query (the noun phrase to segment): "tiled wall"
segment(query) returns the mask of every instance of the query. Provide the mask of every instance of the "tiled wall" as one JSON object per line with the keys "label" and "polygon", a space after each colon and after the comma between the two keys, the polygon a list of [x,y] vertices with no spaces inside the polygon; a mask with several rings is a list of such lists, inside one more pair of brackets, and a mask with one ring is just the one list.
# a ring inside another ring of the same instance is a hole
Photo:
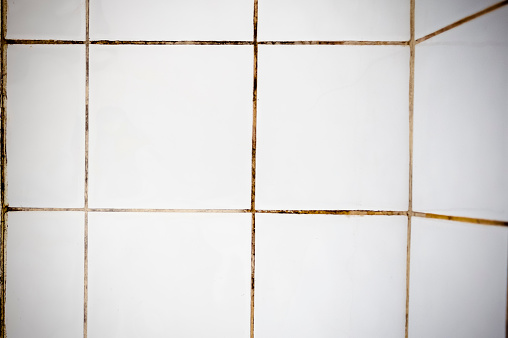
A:
{"label": "tiled wall", "polygon": [[508,221],[508,1],[438,0],[313,0],[197,0],[175,1],[149,0],[4,0],[2,4],[2,265],[2,334],[7,338],[200,337],[256,338],[351,337],[506,337],[507,309]]}

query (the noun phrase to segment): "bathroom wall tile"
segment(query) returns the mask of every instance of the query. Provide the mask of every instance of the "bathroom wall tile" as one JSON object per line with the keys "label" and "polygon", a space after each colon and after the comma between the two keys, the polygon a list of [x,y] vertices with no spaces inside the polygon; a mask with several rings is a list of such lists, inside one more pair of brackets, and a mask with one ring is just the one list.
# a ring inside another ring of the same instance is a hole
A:
{"label": "bathroom wall tile", "polygon": [[85,40],[85,16],[86,14],[85,1],[81,0],[46,0],[42,1],[24,0],[9,0],[7,3],[7,38],[14,39],[52,39]]}
{"label": "bathroom wall tile", "polygon": [[7,148],[8,202],[10,206],[49,207],[82,207],[84,199],[85,80],[85,46],[10,45],[8,49],[7,102]]}
{"label": "bathroom wall tile", "polygon": [[507,228],[416,218],[412,219],[409,312],[409,336],[414,338],[425,337],[465,337],[505,337],[506,303],[508,232]]}
{"label": "bathroom wall tile", "polygon": [[94,213],[89,216],[89,289],[88,338],[109,337],[229,337],[234,338],[249,337],[250,309],[250,286],[251,214],[206,214],[146,213],[142,214]]}
{"label": "bathroom wall tile", "polygon": [[508,89],[508,22],[508,8],[503,8],[419,44],[416,50],[414,131],[414,172],[413,209],[420,211],[462,216],[508,220],[508,123],[506,94]]}
{"label": "bathroom wall tile", "polygon": [[256,219],[256,269],[255,304],[255,333],[257,338],[274,337],[404,337],[405,309],[405,296],[406,236],[407,218],[402,216],[353,216],[321,215],[277,215],[257,214]]}
{"label": "bathroom wall tile", "polygon": [[377,46],[260,46],[259,51],[258,88],[256,205],[257,209],[375,209],[406,210],[408,202],[408,105],[409,53],[407,47]]}
{"label": "bathroom wall tile", "polygon": [[498,2],[498,0],[415,0],[415,32],[416,38],[422,37],[468,16],[476,13]]}
{"label": "bathroom wall tile", "polygon": [[336,0],[316,0],[312,1],[304,0],[259,0],[258,39],[263,40],[403,40],[409,40],[409,23],[410,5],[409,1],[399,0],[386,0],[378,1],[362,0],[358,1]]}
{"label": "bathroom wall tile", "polygon": [[149,0],[141,2],[133,0],[95,0],[90,2],[90,33],[91,39],[136,40],[253,40],[253,17],[254,5],[252,0],[220,0],[216,1],[194,0],[177,1]]}
{"label": "bathroom wall tile", "polygon": [[58,338],[79,337],[83,336],[84,254],[83,213],[73,212],[16,212],[8,215],[7,261],[6,306],[6,328],[8,338],[35,337],[51,337]]}
{"label": "bathroom wall tile", "polygon": [[90,83],[90,205],[96,207],[201,208],[250,208],[252,101],[252,47],[246,46],[91,46]]}

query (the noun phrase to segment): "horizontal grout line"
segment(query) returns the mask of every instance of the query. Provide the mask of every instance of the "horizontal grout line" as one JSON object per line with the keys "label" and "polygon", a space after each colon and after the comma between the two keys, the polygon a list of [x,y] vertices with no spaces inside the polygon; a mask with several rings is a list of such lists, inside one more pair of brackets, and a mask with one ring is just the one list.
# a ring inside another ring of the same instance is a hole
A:
{"label": "horizontal grout line", "polygon": [[[253,45],[254,41],[200,41],[196,40],[180,41],[154,41],[148,40],[142,41],[132,40],[91,40],[89,44],[102,45]],[[400,45],[404,46],[410,43],[407,41],[259,41],[258,44],[267,45]],[[49,40],[27,39],[7,39],[6,44],[20,44],[24,45],[39,44],[57,45],[62,44],[85,44],[87,41],[71,40]]]}
{"label": "horizontal grout line", "polygon": [[102,40],[97,40],[89,42],[92,44],[103,45],[253,45],[253,41],[138,41]]}
{"label": "horizontal grout line", "polygon": [[13,44],[29,45],[33,44],[37,45],[39,44],[58,45],[62,44],[66,45],[85,44],[85,41],[69,40],[46,40],[24,39],[6,39],[6,43],[15,45]]}
{"label": "horizontal grout line", "polygon": [[500,221],[485,219],[457,216],[453,216],[437,214],[430,213],[416,212],[412,212],[412,216],[424,218],[447,220],[459,222],[471,223],[485,225],[504,226],[508,226],[508,221]]}
{"label": "horizontal grout line", "polygon": [[282,214],[319,214],[342,215],[386,215],[390,216],[397,215],[403,215],[407,216],[408,212],[406,211],[396,211],[374,210],[256,210],[256,213]]}
{"label": "horizontal grout line", "polygon": [[258,44],[263,45],[409,45],[409,41],[259,41]]}
{"label": "horizontal grout line", "polygon": [[508,0],[505,0],[476,13],[466,17],[436,31],[418,39],[414,42],[417,44],[427,40],[435,36],[445,32],[479,17],[495,10],[504,6],[508,4]]}
{"label": "horizontal grout line", "polygon": [[251,210],[247,209],[148,209],[138,208],[140,209],[132,208],[121,209],[119,208],[91,208],[87,210],[90,212],[138,212],[142,213],[144,212],[149,213],[153,212],[158,213],[251,213]]}
{"label": "horizontal grout line", "polygon": [[[377,210],[268,210],[255,210],[254,213],[265,214],[319,214],[342,215],[382,215],[389,216],[400,215],[407,216],[409,211]],[[120,212],[159,213],[252,213],[251,209],[160,209],[138,208],[89,208],[87,212]],[[478,224],[502,226],[508,226],[508,221],[503,221],[456,216],[419,212],[412,212],[411,216],[423,218],[430,218]],[[33,207],[7,207],[7,212],[34,211],[78,211],[85,212],[86,208],[55,208]]]}
{"label": "horizontal grout line", "polygon": [[36,211],[80,211],[84,212],[86,208],[55,208],[35,207],[7,207],[7,211],[10,212],[29,211],[27,212]]}

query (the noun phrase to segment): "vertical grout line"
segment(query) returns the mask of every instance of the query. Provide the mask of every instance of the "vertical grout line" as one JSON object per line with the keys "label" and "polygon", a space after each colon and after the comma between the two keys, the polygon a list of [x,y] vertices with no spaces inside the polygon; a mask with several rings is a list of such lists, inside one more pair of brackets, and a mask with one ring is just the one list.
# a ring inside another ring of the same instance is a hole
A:
{"label": "vertical grout line", "polygon": [[413,189],[413,134],[414,100],[414,80],[415,58],[415,0],[410,0],[410,39],[409,43],[410,51],[410,61],[409,68],[410,66],[409,87],[409,178],[408,211],[407,239],[406,268],[406,302],[405,325],[405,338],[408,338],[409,314],[409,299],[410,277],[410,263],[411,241],[411,229],[413,209],[412,201]]}
{"label": "vertical grout line", "polygon": [[90,43],[89,34],[89,10],[90,0],[85,0],[86,12],[86,40],[85,45],[86,61],[85,70],[86,74],[85,95],[85,156],[84,201],[84,293],[83,316],[83,338],[87,338],[87,326],[88,304],[88,161],[89,139],[89,47]]}
{"label": "vertical grout line", "polygon": [[1,127],[0,138],[1,148],[0,152],[1,162],[1,212],[0,221],[1,225],[0,232],[0,284],[0,337],[5,338],[7,334],[6,331],[5,315],[6,295],[6,259],[7,253],[6,249],[7,241],[7,213],[8,207],[6,197],[7,182],[6,171],[7,160],[6,153],[6,128],[7,124],[6,111],[6,74],[7,52],[7,44],[5,39],[7,28],[7,0],[1,0],[0,21],[1,21],[0,36],[1,62],[0,75],[0,97]]}
{"label": "vertical grout line", "polygon": [[252,215],[251,230],[251,281],[250,290],[251,288],[250,311],[250,338],[254,338],[254,298],[255,276],[255,212],[256,214],[255,205],[255,190],[256,168],[256,152],[257,130],[257,82],[258,60],[258,46],[257,37],[258,15],[258,0],[254,0],[253,23],[253,71],[253,105],[252,140],[252,156],[251,179],[251,211]]}

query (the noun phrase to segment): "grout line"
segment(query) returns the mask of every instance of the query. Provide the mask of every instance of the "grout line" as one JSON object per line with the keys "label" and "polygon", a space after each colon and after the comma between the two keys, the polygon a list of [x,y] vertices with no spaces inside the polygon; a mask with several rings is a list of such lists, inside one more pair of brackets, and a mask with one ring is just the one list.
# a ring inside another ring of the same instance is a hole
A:
{"label": "grout line", "polygon": [[256,215],[255,202],[256,174],[256,154],[257,132],[257,86],[258,64],[258,43],[257,39],[258,19],[258,0],[254,0],[253,19],[253,94],[252,98],[253,102],[252,139],[252,144],[251,183],[251,210],[252,214],[251,233],[251,273],[250,288],[251,292],[250,307],[250,338],[254,338],[254,326],[255,282],[255,219]]}
{"label": "grout line", "polygon": [[86,8],[86,33],[85,50],[86,58],[85,71],[86,75],[85,90],[85,147],[84,190],[84,292],[83,315],[83,338],[87,338],[88,300],[88,184],[89,168],[88,164],[89,156],[89,73],[90,75],[89,68],[89,51],[90,41],[89,34],[90,12],[90,0],[86,0],[85,4]]}
{"label": "grout line", "polygon": [[43,44],[58,45],[62,44],[67,45],[84,44],[86,43],[85,41],[69,40],[59,40],[51,39],[47,40],[33,39],[7,39],[6,42],[8,44],[23,44],[21,45],[28,44]]}
{"label": "grout line", "polygon": [[400,45],[404,46],[409,44],[408,41],[359,41],[344,40],[340,41],[261,41],[257,43],[265,45]]}
{"label": "grout line", "polygon": [[134,212],[141,213],[145,212],[150,213],[150,212],[167,213],[249,213],[253,212],[249,209],[131,209],[109,208],[91,208],[87,210],[90,212]]}
{"label": "grout line", "polygon": [[388,216],[401,215],[407,216],[409,212],[405,211],[395,211],[373,210],[256,210],[256,213],[281,214],[317,214],[340,215],[384,215]]}
{"label": "grout line", "polygon": [[471,15],[457,21],[438,30],[434,32],[420,38],[416,40],[416,44],[418,44],[440,34],[441,34],[456,27],[473,20],[479,17],[489,13],[506,5],[508,5],[508,0],[505,0],[486,8],[483,10]]}
{"label": "grout line", "polygon": [[[148,40],[90,40],[89,44],[106,45],[254,45],[254,41],[204,41],[194,40],[168,41],[162,40],[158,41]],[[398,45],[405,46],[410,43],[407,41],[351,41],[348,40],[344,41],[262,41],[256,42],[257,44],[268,45]],[[88,41],[74,40],[59,40],[51,39],[47,40],[37,39],[7,39],[6,44],[72,44],[86,44]]]}
{"label": "grout line", "polygon": [[253,41],[205,41],[193,40],[171,41],[139,41],[117,40],[95,40],[90,42],[93,44],[104,45],[253,45]]}
{"label": "grout line", "polygon": [[35,207],[10,207],[10,206],[6,208],[8,212],[21,212],[19,211],[28,212],[51,211],[59,212],[64,211],[80,211],[82,212],[86,210],[83,208],[55,208]]}
{"label": "grout line", "polygon": [[1,175],[0,189],[1,196],[0,225],[0,304],[0,337],[5,338],[7,334],[6,331],[5,312],[6,298],[6,270],[7,248],[7,178],[6,174],[7,156],[6,143],[7,129],[6,105],[7,55],[7,44],[5,39],[7,28],[7,0],[1,0],[0,7],[1,5],[0,16],[1,23],[0,34],[0,60],[1,64],[0,73],[0,102],[1,124],[0,140],[1,146],[0,152],[1,168]]}
{"label": "grout line", "polygon": [[416,212],[412,212],[412,216],[416,217],[436,219],[446,220],[458,222],[478,224],[482,225],[499,226],[508,226],[508,221],[502,221],[485,219],[457,216],[446,215],[430,213]]}
{"label": "grout line", "polygon": [[410,285],[410,264],[411,242],[411,230],[413,210],[412,196],[413,194],[413,137],[414,115],[414,86],[415,64],[415,0],[410,0],[410,36],[409,45],[410,49],[409,72],[409,117],[408,121],[409,133],[409,163],[408,202],[408,221],[407,228],[406,251],[406,288],[405,321],[405,338],[408,338],[409,332],[409,307]]}

